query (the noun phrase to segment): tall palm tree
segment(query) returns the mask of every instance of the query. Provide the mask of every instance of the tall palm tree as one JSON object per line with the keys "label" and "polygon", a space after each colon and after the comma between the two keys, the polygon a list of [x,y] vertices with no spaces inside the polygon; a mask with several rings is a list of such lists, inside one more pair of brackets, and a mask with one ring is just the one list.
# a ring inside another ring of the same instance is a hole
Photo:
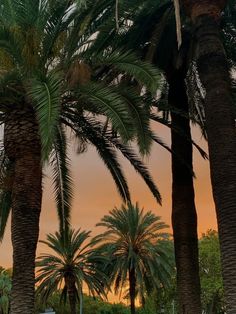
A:
{"label": "tall palm tree", "polygon": [[[185,25],[185,33],[183,37],[183,44],[180,51],[178,51],[176,36],[176,30],[174,8],[172,1],[153,1],[137,1],[129,3],[130,10],[120,1],[119,11],[120,17],[119,21],[120,27],[125,29],[120,34],[116,35],[111,32],[105,32],[109,38],[114,40],[114,44],[107,40],[108,45],[116,47],[122,46],[126,49],[136,49],[142,57],[158,66],[162,70],[169,87],[162,92],[167,100],[165,106],[161,100],[158,104],[155,100],[151,105],[156,104],[151,114],[151,119],[158,122],[167,122],[154,112],[155,109],[169,111],[171,116],[171,125],[169,121],[171,132],[172,158],[172,221],[175,246],[175,255],[177,271],[177,280],[180,308],[184,312],[201,314],[200,285],[198,258],[197,216],[194,198],[193,176],[191,132],[189,119],[190,115],[203,127],[202,121],[198,116],[196,108],[194,114],[190,113],[190,102],[187,96],[187,87],[185,81],[187,78],[189,51],[191,46],[188,32],[189,24]],[[131,21],[130,26],[125,28],[124,23],[125,19]],[[205,154],[201,151],[204,158]],[[154,141],[157,138],[153,136]]]}
{"label": "tall palm tree", "polygon": [[[189,106],[185,82],[186,72],[186,67],[183,65],[180,69],[174,69],[169,78],[169,105],[184,112],[186,116],[173,112],[171,114],[171,121],[172,125],[171,136],[172,150],[178,155],[172,154],[172,221],[175,251],[175,256],[177,272],[177,284],[179,300],[180,313],[201,313],[200,284],[198,258],[198,245],[197,222],[197,216],[194,198],[193,173],[192,162],[192,143],[182,135],[174,130],[179,129],[184,132],[185,136],[191,138],[190,123],[188,118],[189,112]],[[180,156],[184,162],[180,161]]]}
{"label": "tall palm tree", "polygon": [[[149,136],[143,136],[148,129],[148,119],[143,107],[141,99],[132,94],[128,97],[119,92],[118,86],[107,88],[107,80],[98,84],[93,81],[90,68],[98,71],[105,66],[104,57],[107,61],[105,68],[112,72],[117,68],[116,75],[126,72],[146,83],[151,90],[160,76],[146,64],[142,64],[133,56],[125,63],[125,56],[119,53],[103,55],[97,59],[94,67],[90,59],[84,60],[83,55],[85,49],[89,47],[89,43],[97,25],[104,21],[104,8],[99,6],[100,10],[91,10],[92,2],[86,6],[72,5],[71,1],[63,0],[53,1],[3,0],[0,7],[0,77],[1,123],[4,123],[4,149],[1,154],[1,227],[3,231],[11,207],[12,212],[13,278],[11,313],[34,313],[34,278],[35,254],[38,237],[42,195],[42,166],[48,161],[53,162],[56,198],[63,229],[64,222],[69,219],[69,211],[72,193],[70,187],[70,180],[66,147],[66,127],[70,127],[78,139],[92,142],[105,162],[117,184],[119,191],[125,201],[130,199],[127,184],[116,157],[115,148],[121,145],[120,138],[126,142],[130,139],[137,138],[142,151],[148,150]],[[130,157],[135,168],[141,172],[159,201],[160,195],[151,180],[147,171],[129,148],[122,146],[123,154]],[[108,121],[101,132],[100,116],[108,117]],[[116,134],[117,143],[113,144],[111,134]],[[109,134],[106,139],[101,138],[104,133]],[[90,135],[95,135],[99,143]]]}
{"label": "tall palm tree", "polygon": [[106,283],[106,276],[97,269],[96,264],[105,261],[91,248],[91,244],[88,240],[90,236],[90,232],[70,229],[66,238],[58,232],[47,235],[47,241],[40,241],[46,245],[53,251],[50,253],[41,255],[37,260],[37,267],[39,267],[37,274],[36,281],[39,285],[37,291],[44,303],[53,293],[59,289],[61,289],[61,298],[65,301],[68,296],[71,312],[71,314],[77,314],[77,303],[78,297],[80,304],[80,314],[83,314],[83,284],[86,284],[89,290],[92,295],[104,295],[104,286]]}
{"label": "tall palm tree", "polygon": [[105,215],[97,226],[101,226],[106,228],[105,232],[95,238],[98,245],[97,250],[105,256],[108,256],[109,262],[105,269],[111,284],[114,284],[115,292],[121,291],[128,282],[129,289],[130,305],[131,314],[135,314],[135,302],[136,294],[140,293],[142,299],[145,292],[151,287],[158,287],[161,285],[166,285],[169,279],[170,272],[172,265],[170,252],[164,241],[166,234],[162,231],[167,227],[160,219],[160,217],[156,216],[151,212],[144,213],[144,210],[139,208],[138,204],[134,205],[130,204],[127,207],[115,208],[109,212],[109,215]]}
{"label": "tall palm tree", "polygon": [[190,18],[194,26],[195,32],[194,36],[196,42],[195,57],[201,82],[205,90],[206,95],[204,104],[206,119],[206,128],[208,139],[212,186],[217,216],[222,257],[222,265],[227,308],[227,314],[235,313],[236,309],[236,299],[235,295],[236,279],[235,269],[236,261],[236,234],[235,230],[236,212],[236,145],[235,138],[236,134],[235,121],[235,111],[234,109],[229,68],[219,26],[223,10],[228,1],[224,0],[203,1],[183,0],[179,2],[184,6],[185,11]]}

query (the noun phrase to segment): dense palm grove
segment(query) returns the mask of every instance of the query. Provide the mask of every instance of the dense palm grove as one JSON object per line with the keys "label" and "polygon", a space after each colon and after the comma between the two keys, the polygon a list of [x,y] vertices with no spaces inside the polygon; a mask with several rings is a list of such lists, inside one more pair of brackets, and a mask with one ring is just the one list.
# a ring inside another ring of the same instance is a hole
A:
{"label": "dense palm grove", "polygon": [[[0,270],[0,311],[4,314],[31,314],[44,310],[47,305],[56,308],[58,313],[141,313],[145,314],[164,313],[196,314],[205,313],[236,314],[236,140],[235,118],[236,8],[234,0],[154,0],[74,0],[1,0],[0,8],[0,121],[4,128],[0,156],[0,239],[4,240],[5,227],[10,216],[13,253],[13,271]],[[92,238],[89,231],[74,230],[71,218],[73,193],[68,150],[72,133],[78,153],[84,153],[88,145],[93,145],[113,178],[123,203],[122,207],[111,210],[97,225],[103,228],[103,233]],[[140,208],[138,204],[133,204],[124,170],[120,165],[119,155],[127,159],[144,181],[159,204],[163,200],[142,158],[149,154],[152,144],[159,144],[170,152],[172,163],[172,219],[173,237],[166,232],[168,226],[157,216]],[[208,142],[211,177],[219,234],[210,231],[198,240],[197,227],[197,211],[194,199],[194,168],[192,152],[194,146],[205,159],[209,156],[191,139],[191,127],[193,123],[199,127]],[[58,232],[48,235],[44,243],[52,252],[36,257],[43,189],[44,171],[49,165],[52,169],[53,183],[58,216]],[[165,144],[151,128],[151,123],[159,123],[170,129],[171,147]],[[129,300],[129,308],[119,305],[113,307],[104,301],[111,291],[122,294]],[[85,289],[92,297],[84,295]]]}

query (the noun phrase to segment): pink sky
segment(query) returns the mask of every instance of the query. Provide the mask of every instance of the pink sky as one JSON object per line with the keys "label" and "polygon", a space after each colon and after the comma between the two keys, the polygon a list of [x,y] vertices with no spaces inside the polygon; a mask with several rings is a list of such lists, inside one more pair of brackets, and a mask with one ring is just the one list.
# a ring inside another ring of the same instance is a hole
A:
{"label": "pink sky", "polygon": [[[73,227],[91,230],[93,235],[100,230],[93,227],[112,207],[121,205],[121,200],[109,173],[93,148],[89,148],[87,152],[81,155],[72,154],[72,170],[74,182],[74,194],[72,220]],[[138,203],[147,210],[153,210],[157,215],[161,216],[163,221],[170,225],[171,211],[171,175],[170,154],[162,148],[155,144],[152,149],[151,154],[146,160],[153,177],[162,195],[163,201],[163,207],[159,206],[143,182],[130,166],[126,160],[122,162],[129,183],[133,201]],[[199,229],[200,234],[210,228],[216,229],[216,221],[209,176],[209,166],[208,161],[203,160],[197,151],[194,149],[194,157],[195,171],[197,178],[195,182],[196,204],[198,213]],[[40,239],[44,239],[46,234],[57,230],[58,225],[54,201],[52,197],[53,191],[50,180],[47,177],[44,184],[44,190],[43,205],[40,228]],[[12,254],[10,238],[10,228],[9,223],[4,240],[0,247],[0,265],[7,267],[11,267]],[[163,138],[169,144],[169,130],[162,127],[156,127],[159,136]],[[201,146],[206,149],[206,145],[201,138],[199,131],[194,130],[194,137]],[[45,248],[40,244],[38,248],[38,253],[44,252]]]}

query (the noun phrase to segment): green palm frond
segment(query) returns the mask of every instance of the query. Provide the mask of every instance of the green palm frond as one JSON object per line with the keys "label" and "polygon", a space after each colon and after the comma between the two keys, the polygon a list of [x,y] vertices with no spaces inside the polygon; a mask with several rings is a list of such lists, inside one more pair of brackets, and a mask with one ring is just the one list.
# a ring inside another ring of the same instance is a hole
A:
{"label": "green palm frond", "polygon": [[82,96],[81,95],[81,100],[85,101],[90,102],[99,109],[101,114],[108,116],[112,123],[114,129],[119,132],[125,142],[129,140],[134,136],[134,128],[132,123],[131,123],[127,108],[127,105],[123,98],[117,93],[109,88],[97,83],[89,83],[79,88],[79,92]]}
{"label": "green palm frond", "polygon": [[[54,5],[51,6],[49,14],[47,14],[44,27],[44,31],[42,41],[42,57],[41,62],[42,66],[55,57],[55,52],[56,52],[56,55],[60,55],[60,50],[62,50],[67,37],[67,32],[70,24],[73,23],[73,18],[77,15],[77,11],[75,7],[70,7],[70,1],[66,1],[55,1]],[[60,36],[63,40],[59,48],[55,46],[60,43]],[[53,50],[58,50],[57,52]],[[78,35],[77,38],[78,41]]]}
{"label": "green palm frond", "polygon": [[129,146],[122,144],[122,142],[118,139],[108,135],[105,135],[108,140],[119,150],[122,154],[131,164],[137,172],[143,179],[144,181],[147,185],[159,204],[161,204],[161,197],[160,193],[153,180],[147,168],[144,164],[140,159],[133,149]]}
{"label": "green palm frond", "polygon": [[53,146],[54,148],[52,152],[51,159],[52,159],[51,163],[53,168],[53,178],[55,197],[57,205],[57,210],[59,219],[60,227],[60,232],[66,236],[70,225],[70,218],[72,195],[73,197],[72,188],[72,181],[69,169],[70,167],[67,150],[67,144],[65,131],[64,131],[62,126],[58,127]]}
{"label": "green palm frond", "polygon": [[[2,26],[0,26],[0,51],[2,51],[6,54],[7,60],[7,64],[12,63],[12,67],[15,66],[20,66],[23,64],[23,60],[21,52],[22,48],[22,43],[17,39],[15,37],[8,29]],[[4,66],[4,60],[1,60],[1,62]]]}
{"label": "green palm frond", "polygon": [[124,174],[120,164],[119,163],[115,150],[111,147],[108,141],[104,138],[104,139],[98,136],[97,138],[95,134],[94,133],[94,137],[88,138],[89,139],[91,143],[93,143],[96,148],[99,155],[106,166],[110,172],[117,187],[120,195],[125,203],[130,202],[131,198],[130,199],[130,194],[127,182]]}
{"label": "green palm frond", "polygon": [[124,73],[128,74],[139,82],[141,86],[145,86],[149,90],[155,95],[156,92],[159,86],[160,80],[160,72],[153,66],[146,62],[140,60],[135,54],[130,51],[122,52],[124,51],[115,51],[110,54],[103,56],[98,57],[98,63],[105,64],[114,66],[118,69]]}
{"label": "green palm frond", "polygon": [[136,94],[138,93],[134,90],[121,85],[118,89],[119,93],[125,98],[126,103],[127,103],[130,114],[130,116],[136,129],[137,137],[137,142],[139,150],[142,155],[151,153],[150,152],[151,142],[151,135],[149,115],[149,108],[145,108],[145,100],[140,96]]}
{"label": "green palm frond", "polygon": [[126,179],[123,172],[120,164],[118,160],[116,152],[104,136],[102,136],[102,133],[97,132],[97,131],[93,124],[89,123],[89,121],[82,117],[73,117],[69,116],[73,123],[73,124],[69,126],[73,129],[78,138],[82,137],[87,139],[91,143],[93,144],[102,160],[111,174],[118,190],[118,191],[122,198],[124,202],[130,202],[130,194]]}
{"label": "green palm frond", "polygon": [[62,86],[62,79],[60,73],[55,71],[49,73],[48,76],[41,80],[37,79],[31,81],[27,87],[29,91],[28,94],[29,98],[33,101],[33,104],[35,108],[38,121],[41,138],[43,159],[45,160],[48,159],[49,154],[51,151],[56,132],[60,114],[61,110],[60,99],[60,94]]}

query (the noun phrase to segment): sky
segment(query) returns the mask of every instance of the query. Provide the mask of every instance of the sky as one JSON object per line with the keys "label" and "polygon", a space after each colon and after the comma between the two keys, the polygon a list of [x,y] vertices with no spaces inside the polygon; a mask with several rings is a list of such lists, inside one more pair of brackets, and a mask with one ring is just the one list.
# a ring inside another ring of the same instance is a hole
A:
{"label": "sky", "polygon": [[[72,225],[75,229],[80,228],[84,230],[92,230],[92,235],[99,233],[99,228],[94,225],[115,206],[121,206],[121,200],[115,186],[109,173],[98,156],[94,148],[90,147],[87,152],[76,156],[75,147],[71,147],[71,166],[74,185],[74,195],[72,208]],[[152,148],[150,156],[144,160],[148,166],[153,178],[161,193],[163,201],[162,206],[158,205],[150,192],[141,179],[126,161],[121,157],[123,167],[127,176],[133,202],[138,201],[139,205],[147,210],[151,210],[156,214],[161,217],[164,222],[171,226],[171,172],[170,153],[165,150],[155,143]],[[196,174],[195,187],[196,204],[198,215],[198,226],[199,236],[208,229],[216,229],[216,222],[214,206],[210,182],[209,167],[208,161],[202,159],[199,153],[194,148],[194,169]],[[58,224],[55,205],[53,198],[53,190],[48,170],[44,180],[43,204],[40,225],[40,239],[45,239],[45,234],[55,232],[58,228]],[[10,235],[10,222],[9,220],[5,237],[0,247],[0,264],[4,267],[11,267],[12,259],[12,253]],[[155,130],[159,137],[162,137],[166,143],[170,143],[170,136],[168,128],[157,125]],[[192,133],[195,140],[207,151],[207,146],[205,142],[201,137],[200,131],[195,128]],[[38,248],[37,255],[46,251],[44,244],[39,244]]]}

